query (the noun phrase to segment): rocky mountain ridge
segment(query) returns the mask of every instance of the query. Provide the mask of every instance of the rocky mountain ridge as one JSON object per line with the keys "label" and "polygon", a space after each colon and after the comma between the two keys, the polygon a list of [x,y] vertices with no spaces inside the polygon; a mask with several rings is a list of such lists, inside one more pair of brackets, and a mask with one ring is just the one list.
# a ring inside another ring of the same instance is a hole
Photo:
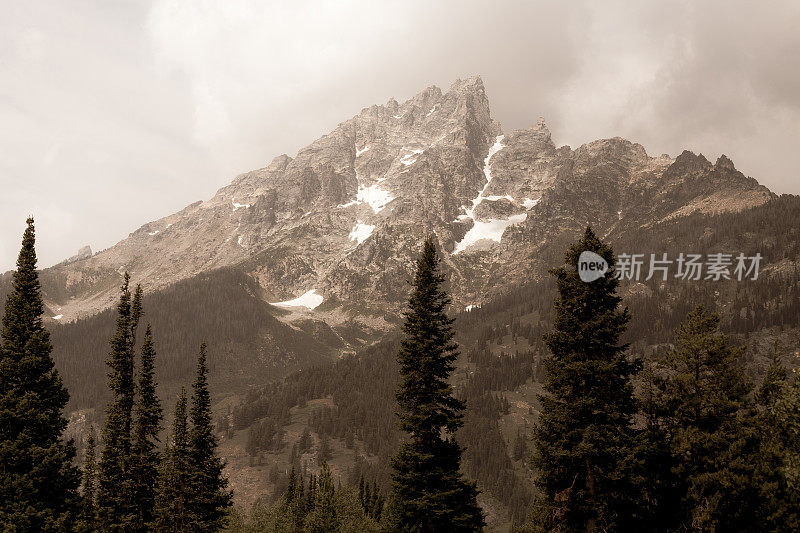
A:
{"label": "rocky mountain ridge", "polygon": [[254,278],[263,290],[266,300],[291,311],[286,320],[310,315],[336,325],[356,317],[377,329],[397,315],[406,296],[406,283],[417,248],[425,234],[435,234],[453,276],[452,295],[459,306],[475,305],[501,291],[521,275],[537,275],[537,252],[553,235],[572,231],[589,220],[613,231],[650,224],[696,212],[736,211],[764,203],[775,195],[738,171],[724,155],[714,164],[688,151],[675,158],[649,156],[641,145],[619,138],[599,140],[575,148],[555,146],[543,118],[533,127],[504,135],[500,124],[493,120],[481,78],[457,79],[446,92],[431,86],[402,104],[390,99],[386,104],[369,106],[292,157],[280,155],[264,168],[242,174],[207,201],[193,203],[181,211],[144,225],[114,246],[89,257],[77,257],[43,272],[43,284],[48,305],[62,322],[91,315],[113,304],[122,273],[127,270],[151,292],[216,268],[235,266]]}

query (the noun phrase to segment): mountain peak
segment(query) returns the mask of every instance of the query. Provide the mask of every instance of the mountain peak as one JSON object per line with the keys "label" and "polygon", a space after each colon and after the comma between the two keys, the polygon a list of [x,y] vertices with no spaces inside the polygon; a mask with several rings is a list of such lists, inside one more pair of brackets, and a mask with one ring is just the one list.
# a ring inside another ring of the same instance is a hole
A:
{"label": "mountain peak", "polygon": [[[386,280],[404,278],[415,245],[424,233],[435,233],[446,250],[460,251],[447,260],[469,272],[472,253],[489,251],[498,261],[535,232],[546,235],[575,212],[608,209],[612,219],[622,205],[631,211],[649,195],[636,187],[662,187],[668,201],[661,209],[665,216],[686,207],[688,213],[727,183],[724,198],[712,204],[722,210],[766,201],[760,189],[734,203],[726,200],[742,190],[753,191],[755,186],[738,179],[727,156],[718,158],[715,173],[705,157],[686,151],[675,160],[650,158],[642,146],[618,137],[590,142],[576,149],[555,146],[543,116],[530,127],[503,135],[500,124],[491,117],[489,101],[480,75],[455,80],[446,91],[431,85],[401,103],[391,97],[385,105],[371,105],[299,151],[294,158],[278,155],[267,167],[242,174],[209,200],[147,224],[113,247],[66,266],[51,275],[58,279],[98,279],[89,290],[77,283],[58,293],[52,303],[63,308],[64,317],[75,318],[114,304],[116,283],[107,283],[128,269],[136,281],[148,279],[153,290],[219,267],[241,268],[252,274],[265,291],[290,301],[311,291],[324,298],[326,310],[340,305],[344,317],[375,293],[387,302],[401,302],[404,295]],[[470,281],[455,297],[465,301],[488,289],[483,278]],[[687,182],[691,185],[674,198],[672,194]],[[639,205],[642,214],[651,208]]]}
{"label": "mountain peak", "polygon": [[285,154],[281,154],[273,159],[271,163],[268,165],[267,169],[271,171],[281,171],[285,169],[287,165],[291,162],[292,158]]}
{"label": "mountain peak", "polygon": [[670,168],[672,172],[683,173],[690,172],[694,173],[704,171],[711,167],[711,163],[701,154],[696,154],[688,150],[684,150],[680,155],[676,157]]}
{"label": "mountain peak", "polygon": [[87,245],[80,248],[76,254],[66,259],[59,264],[65,265],[86,259],[91,258],[93,254],[91,247]]}
{"label": "mountain peak", "polygon": [[482,79],[480,75],[476,75],[463,79],[457,79],[450,85],[449,91],[464,92],[472,92],[485,93],[485,88]]}
{"label": "mountain peak", "polygon": [[717,160],[714,167],[719,170],[727,170],[734,171],[736,170],[733,162],[723,153]]}

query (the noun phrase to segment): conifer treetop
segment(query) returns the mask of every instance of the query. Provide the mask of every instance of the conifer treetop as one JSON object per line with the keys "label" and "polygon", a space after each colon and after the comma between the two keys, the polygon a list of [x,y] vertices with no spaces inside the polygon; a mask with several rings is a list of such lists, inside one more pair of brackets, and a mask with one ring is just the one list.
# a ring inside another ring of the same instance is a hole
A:
{"label": "conifer treetop", "polygon": [[404,314],[406,320],[402,329],[405,334],[398,357],[401,369],[402,381],[397,393],[401,429],[412,434],[414,438],[431,439],[444,429],[451,433],[461,427],[464,403],[453,396],[453,391],[448,379],[453,370],[459,354],[457,345],[453,341],[455,334],[452,325],[455,320],[447,316],[446,310],[451,301],[441,286],[446,278],[439,270],[440,259],[432,239],[428,238],[424,244],[423,251],[418,261],[413,283],[413,290],[409,300],[409,308]]}
{"label": "conifer treetop", "polygon": [[49,333],[42,323],[44,308],[36,265],[34,218],[28,218],[10,292],[7,297],[2,321],[0,349],[0,531],[61,531],[71,529],[76,513],[80,472],[71,464],[75,454],[73,441],[64,441],[62,434],[68,423],[62,412],[69,399],[69,395],[54,364]]}
{"label": "conifer treetop", "polygon": [[24,232],[21,247],[16,264],[16,269],[13,274],[12,290],[7,298],[2,324],[2,336],[4,348],[11,354],[18,353],[19,348],[25,346],[27,340],[34,334],[42,335],[41,341],[49,345],[49,336],[42,324],[42,315],[44,310],[39,279],[36,268],[37,264],[37,257],[35,249],[35,230],[33,217],[29,217],[26,221],[27,226]]}

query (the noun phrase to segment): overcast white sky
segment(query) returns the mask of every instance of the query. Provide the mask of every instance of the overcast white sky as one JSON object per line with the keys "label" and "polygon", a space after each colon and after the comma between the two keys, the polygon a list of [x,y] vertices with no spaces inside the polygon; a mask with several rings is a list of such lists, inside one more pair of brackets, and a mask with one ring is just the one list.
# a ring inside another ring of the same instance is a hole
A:
{"label": "overcast white sky", "polygon": [[644,144],[649,153],[675,155],[685,148],[703,153],[712,161],[725,152],[741,170],[779,193],[800,191],[800,2],[707,2],[413,1],[267,2],[259,0],[50,1],[0,1],[0,272],[13,267],[26,215],[36,215],[40,266],[50,266],[89,243],[95,251],[112,245],[145,222],[169,214],[198,199],[206,199],[238,173],[266,165],[276,154],[293,153],[367,106],[394,97],[401,101],[433,83],[445,89],[455,78],[482,74],[494,115],[507,131],[532,125],[540,114],[546,117],[556,143],[576,146],[594,139],[619,135]]}

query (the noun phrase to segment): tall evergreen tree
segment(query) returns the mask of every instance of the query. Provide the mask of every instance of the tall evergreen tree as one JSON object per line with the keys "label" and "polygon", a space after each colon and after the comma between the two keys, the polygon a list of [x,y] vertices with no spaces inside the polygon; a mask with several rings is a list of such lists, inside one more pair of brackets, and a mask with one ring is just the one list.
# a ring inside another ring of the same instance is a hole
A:
{"label": "tall evergreen tree", "polygon": [[335,509],[338,526],[337,533],[368,533],[380,531],[376,518],[372,518],[366,515],[358,499],[357,491],[348,487],[340,488],[335,491]]}
{"label": "tall evergreen tree", "polygon": [[313,508],[315,504],[316,500],[317,490],[317,478],[313,473],[309,475],[309,486],[306,497],[306,512],[310,512]]}
{"label": "tall evergreen tree", "polygon": [[340,524],[337,516],[335,502],[335,491],[332,476],[327,461],[323,461],[313,509],[306,519],[306,531],[309,533],[336,533],[339,529]]}
{"label": "tall evergreen tree", "polygon": [[770,523],[775,526],[775,531],[800,531],[800,483],[800,379],[795,378],[775,404],[774,409],[778,432],[777,449],[781,458],[779,469],[781,479],[778,505],[770,519]]}
{"label": "tall evergreen tree", "polygon": [[134,357],[135,349],[134,349],[136,341],[139,322],[143,314],[143,291],[141,285],[137,284],[132,297],[130,315],[130,326],[129,349],[132,358]]}
{"label": "tall evergreen tree", "polygon": [[73,528],[78,502],[79,471],[72,464],[75,453],[73,442],[61,439],[68,420],[61,413],[70,398],[54,365],[49,334],[41,320],[44,309],[36,265],[34,220],[29,217],[13,277],[12,289],[7,298],[2,323],[0,350],[0,530],[17,532],[68,531]]}
{"label": "tall evergreen tree", "polygon": [[444,312],[451,300],[442,288],[445,277],[439,271],[439,259],[433,242],[430,238],[425,241],[422,255],[417,261],[413,287],[403,329],[405,335],[398,354],[401,382],[396,392],[400,428],[409,434],[409,440],[401,445],[392,463],[394,517],[399,531],[476,531],[484,526],[483,514],[477,503],[477,490],[475,484],[464,479],[460,470],[461,448],[453,436],[462,423],[463,402],[455,398],[448,379],[453,372],[459,349],[454,342],[453,320]]}
{"label": "tall evergreen tree", "polygon": [[96,503],[97,481],[96,444],[96,433],[93,425],[91,426],[87,440],[84,462],[82,482],[82,507],[80,523],[80,530],[88,532],[97,530],[97,508]]}
{"label": "tall evergreen tree", "polygon": [[137,512],[133,489],[133,481],[131,475],[131,446],[132,412],[135,399],[133,346],[132,333],[135,329],[131,306],[131,295],[129,289],[129,276],[126,271],[121,289],[120,299],[117,308],[116,331],[110,342],[111,349],[106,362],[109,368],[108,383],[112,398],[106,409],[106,418],[103,430],[103,448],[99,465],[98,514],[101,531],[132,531],[137,521]]}
{"label": "tall evergreen tree", "polygon": [[303,479],[302,475],[298,475],[293,464],[288,479],[287,487],[282,497],[277,510],[276,522],[275,529],[276,533],[303,533],[304,529],[304,521],[307,514],[313,508],[313,504],[309,507],[308,502],[303,496]]}
{"label": "tall evergreen tree", "polygon": [[765,529],[778,532],[800,531],[800,494],[797,489],[800,485],[800,381],[796,378],[787,384],[787,373],[780,359],[779,347],[776,340],[772,362],[757,392],[756,398],[763,409],[756,422],[761,431],[762,436],[761,449],[759,455],[759,474],[758,479],[763,502],[768,513]]}
{"label": "tall evergreen tree", "polygon": [[601,255],[612,269],[615,261],[611,247],[601,241],[588,226],[582,238],[565,252],[565,266],[550,270],[556,279],[559,294],[554,303],[555,316],[553,331],[544,337],[551,354],[546,363],[545,395],[540,396],[542,411],[533,434],[534,451],[533,463],[538,474],[536,482],[541,494],[534,507],[535,526],[544,530],[592,531],[625,529],[634,514],[629,471],[635,447],[635,435],[632,422],[636,409],[631,380],[638,368],[638,363],[629,359],[625,353],[627,346],[618,342],[630,318],[627,309],[619,310],[620,298],[616,293],[619,280],[609,273],[590,283],[580,280],[577,266],[580,253],[588,251]]}
{"label": "tall evergreen tree", "polygon": [[657,377],[654,370],[655,364],[651,362],[641,374],[642,389],[640,395],[640,407],[644,420],[644,426],[637,436],[636,463],[636,472],[632,480],[635,487],[634,493],[639,494],[639,509],[638,513],[641,518],[637,529],[643,533],[652,532],[674,531],[680,527],[680,501],[681,487],[674,470],[679,459],[673,456],[668,431],[664,426],[658,396]]}
{"label": "tall evergreen tree", "polygon": [[157,466],[160,462],[160,455],[158,448],[162,415],[160,403],[156,393],[155,373],[154,368],[156,355],[151,328],[148,323],[143,341],[139,369],[133,440],[131,474],[134,485],[134,496],[137,507],[137,531],[146,531],[153,518],[153,511],[158,473]]}
{"label": "tall evergreen tree", "polygon": [[674,348],[665,355],[660,364],[662,377],[656,380],[664,439],[668,442],[673,459],[673,472],[680,486],[680,503],[669,506],[679,510],[680,528],[727,531],[758,530],[763,527],[762,506],[758,488],[754,482],[757,472],[759,441],[751,423],[752,417],[747,396],[751,388],[737,362],[744,349],[731,346],[728,337],[718,332],[719,316],[709,312],[701,305],[691,312],[679,329]]}
{"label": "tall evergreen tree", "polygon": [[317,449],[316,460],[320,466],[331,458],[332,454],[330,443],[330,439],[328,435],[323,432],[320,436],[318,450]]}
{"label": "tall evergreen tree", "polygon": [[190,533],[196,530],[193,527],[195,517],[191,513],[189,498],[194,489],[191,484],[191,463],[187,421],[187,403],[186,390],[182,389],[175,407],[173,429],[171,439],[166,448],[159,472],[155,505],[155,511],[154,529],[159,532],[170,533]]}
{"label": "tall evergreen tree", "polygon": [[206,344],[202,343],[198,357],[196,378],[193,384],[192,404],[190,413],[192,426],[189,436],[190,457],[192,473],[191,482],[193,491],[190,503],[191,513],[196,519],[195,527],[198,532],[215,532],[223,527],[228,509],[231,505],[231,493],[227,489],[227,480],[223,474],[223,463],[216,453],[217,442],[212,423],[211,402],[207,375]]}
{"label": "tall evergreen tree", "polygon": [[756,401],[769,412],[776,402],[781,398],[786,383],[787,373],[780,359],[780,345],[776,339],[773,349],[773,356],[764,378],[756,393]]}

